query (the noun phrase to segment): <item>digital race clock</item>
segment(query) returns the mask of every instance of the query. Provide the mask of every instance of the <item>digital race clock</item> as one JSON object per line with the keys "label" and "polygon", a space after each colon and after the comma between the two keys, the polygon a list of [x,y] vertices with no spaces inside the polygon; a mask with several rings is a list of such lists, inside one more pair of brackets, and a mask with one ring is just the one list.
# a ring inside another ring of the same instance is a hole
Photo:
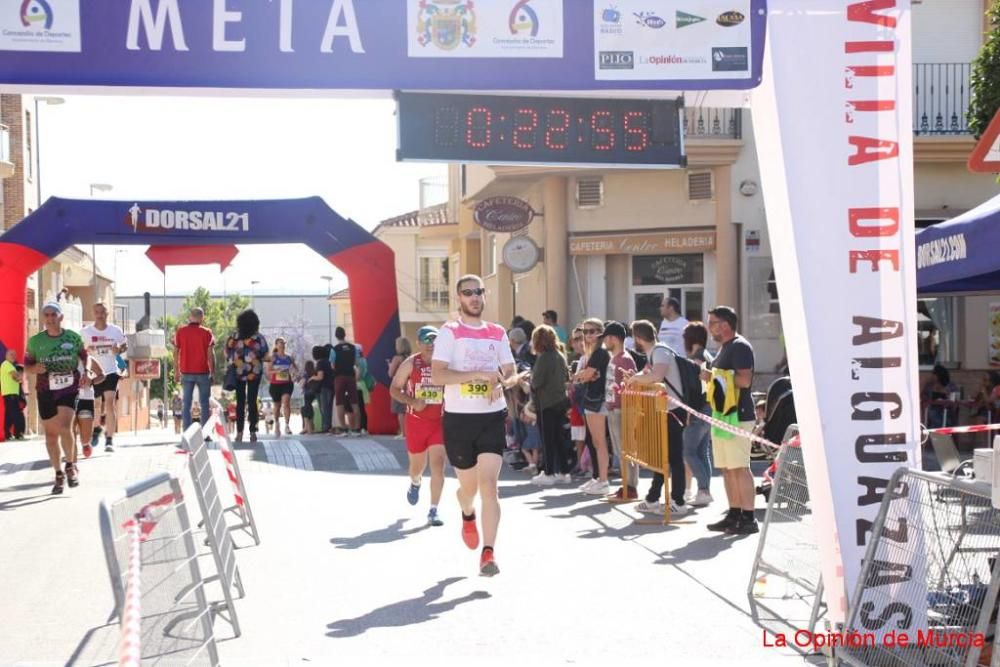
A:
{"label": "digital race clock", "polygon": [[396,159],[403,161],[483,162],[491,164],[558,164],[641,167],[682,167],[687,165],[683,149],[682,100],[607,99],[407,93],[397,93],[399,146]]}

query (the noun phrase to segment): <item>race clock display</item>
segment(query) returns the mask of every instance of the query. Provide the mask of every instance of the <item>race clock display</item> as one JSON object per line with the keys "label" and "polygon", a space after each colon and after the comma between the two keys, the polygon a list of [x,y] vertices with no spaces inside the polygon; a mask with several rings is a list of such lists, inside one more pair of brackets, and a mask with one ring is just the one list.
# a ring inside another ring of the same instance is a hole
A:
{"label": "race clock display", "polygon": [[399,146],[396,159],[404,161],[482,162],[492,164],[562,164],[586,166],[617,166],[658,168],[686,166],[682,136],[682,101],[676,100],[571,98],[447,94],[397,93]]}

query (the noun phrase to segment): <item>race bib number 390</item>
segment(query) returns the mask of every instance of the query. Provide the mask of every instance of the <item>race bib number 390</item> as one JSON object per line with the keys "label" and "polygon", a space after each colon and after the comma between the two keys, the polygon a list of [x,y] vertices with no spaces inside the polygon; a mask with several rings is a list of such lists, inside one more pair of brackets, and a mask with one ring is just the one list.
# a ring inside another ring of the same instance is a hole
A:
{"label": "race bib number 390", "polygon": [[74,384],[74,377],[72,373],[61,373],[57,374],[49,374],[49,391],[56,391],[69,388]]}
{"label": "race bib number 390", "polygon": [[461,384],[460,396],[467,398],[485,398],[490,392],[491,388],[488,382],[471,382]]}
{"label": "race bib number 390", "polygon": [[426,385],[420,384],[415,387],[414,395],[416,399],[421,400],[428,404],[442,404],[444,396],[444,387],[435,385]]}

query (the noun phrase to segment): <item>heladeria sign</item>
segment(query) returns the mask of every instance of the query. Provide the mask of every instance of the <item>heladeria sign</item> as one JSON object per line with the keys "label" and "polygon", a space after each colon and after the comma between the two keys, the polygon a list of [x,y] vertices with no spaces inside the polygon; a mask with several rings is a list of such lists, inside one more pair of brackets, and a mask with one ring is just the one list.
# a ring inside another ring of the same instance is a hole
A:
{"label": "heladeria sign", "polygon": [[682,3],[675,0],[600,2],[587,0],[47,0],[0,0],[0,85],[8,90],[31,86],[264,90],[488,90],[713,89],[749,89],[759,84],[766,23],[766,0],[704,0]]}

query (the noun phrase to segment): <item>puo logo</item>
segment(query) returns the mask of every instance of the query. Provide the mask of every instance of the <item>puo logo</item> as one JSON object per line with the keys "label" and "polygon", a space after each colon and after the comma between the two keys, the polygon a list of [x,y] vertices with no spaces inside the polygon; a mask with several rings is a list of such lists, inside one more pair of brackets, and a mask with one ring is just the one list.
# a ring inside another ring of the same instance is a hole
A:
{"label": "puo logo", "polygon": [[23,0],[20,10],[21,23],[25,27],[43,27],[47,30],[52,28],[54,18],[54,14],[48,1],[46,0]]}
{"label": "puo logo", "polygon": [[540,24],[537,13],[530,5],[530,0],[519,0],[514,6],[509,17],[509,26],[511,34],[519,34],[523,32],[528,32],[533,37],[538,35]]}
{"label": "puo logo", "polygon": [[245,232],[249,231],[249,212],[167,210],[147,208],[143,209],[136,202],[128,211],[125,222],[136,232],[191,231],[202,231]]}

